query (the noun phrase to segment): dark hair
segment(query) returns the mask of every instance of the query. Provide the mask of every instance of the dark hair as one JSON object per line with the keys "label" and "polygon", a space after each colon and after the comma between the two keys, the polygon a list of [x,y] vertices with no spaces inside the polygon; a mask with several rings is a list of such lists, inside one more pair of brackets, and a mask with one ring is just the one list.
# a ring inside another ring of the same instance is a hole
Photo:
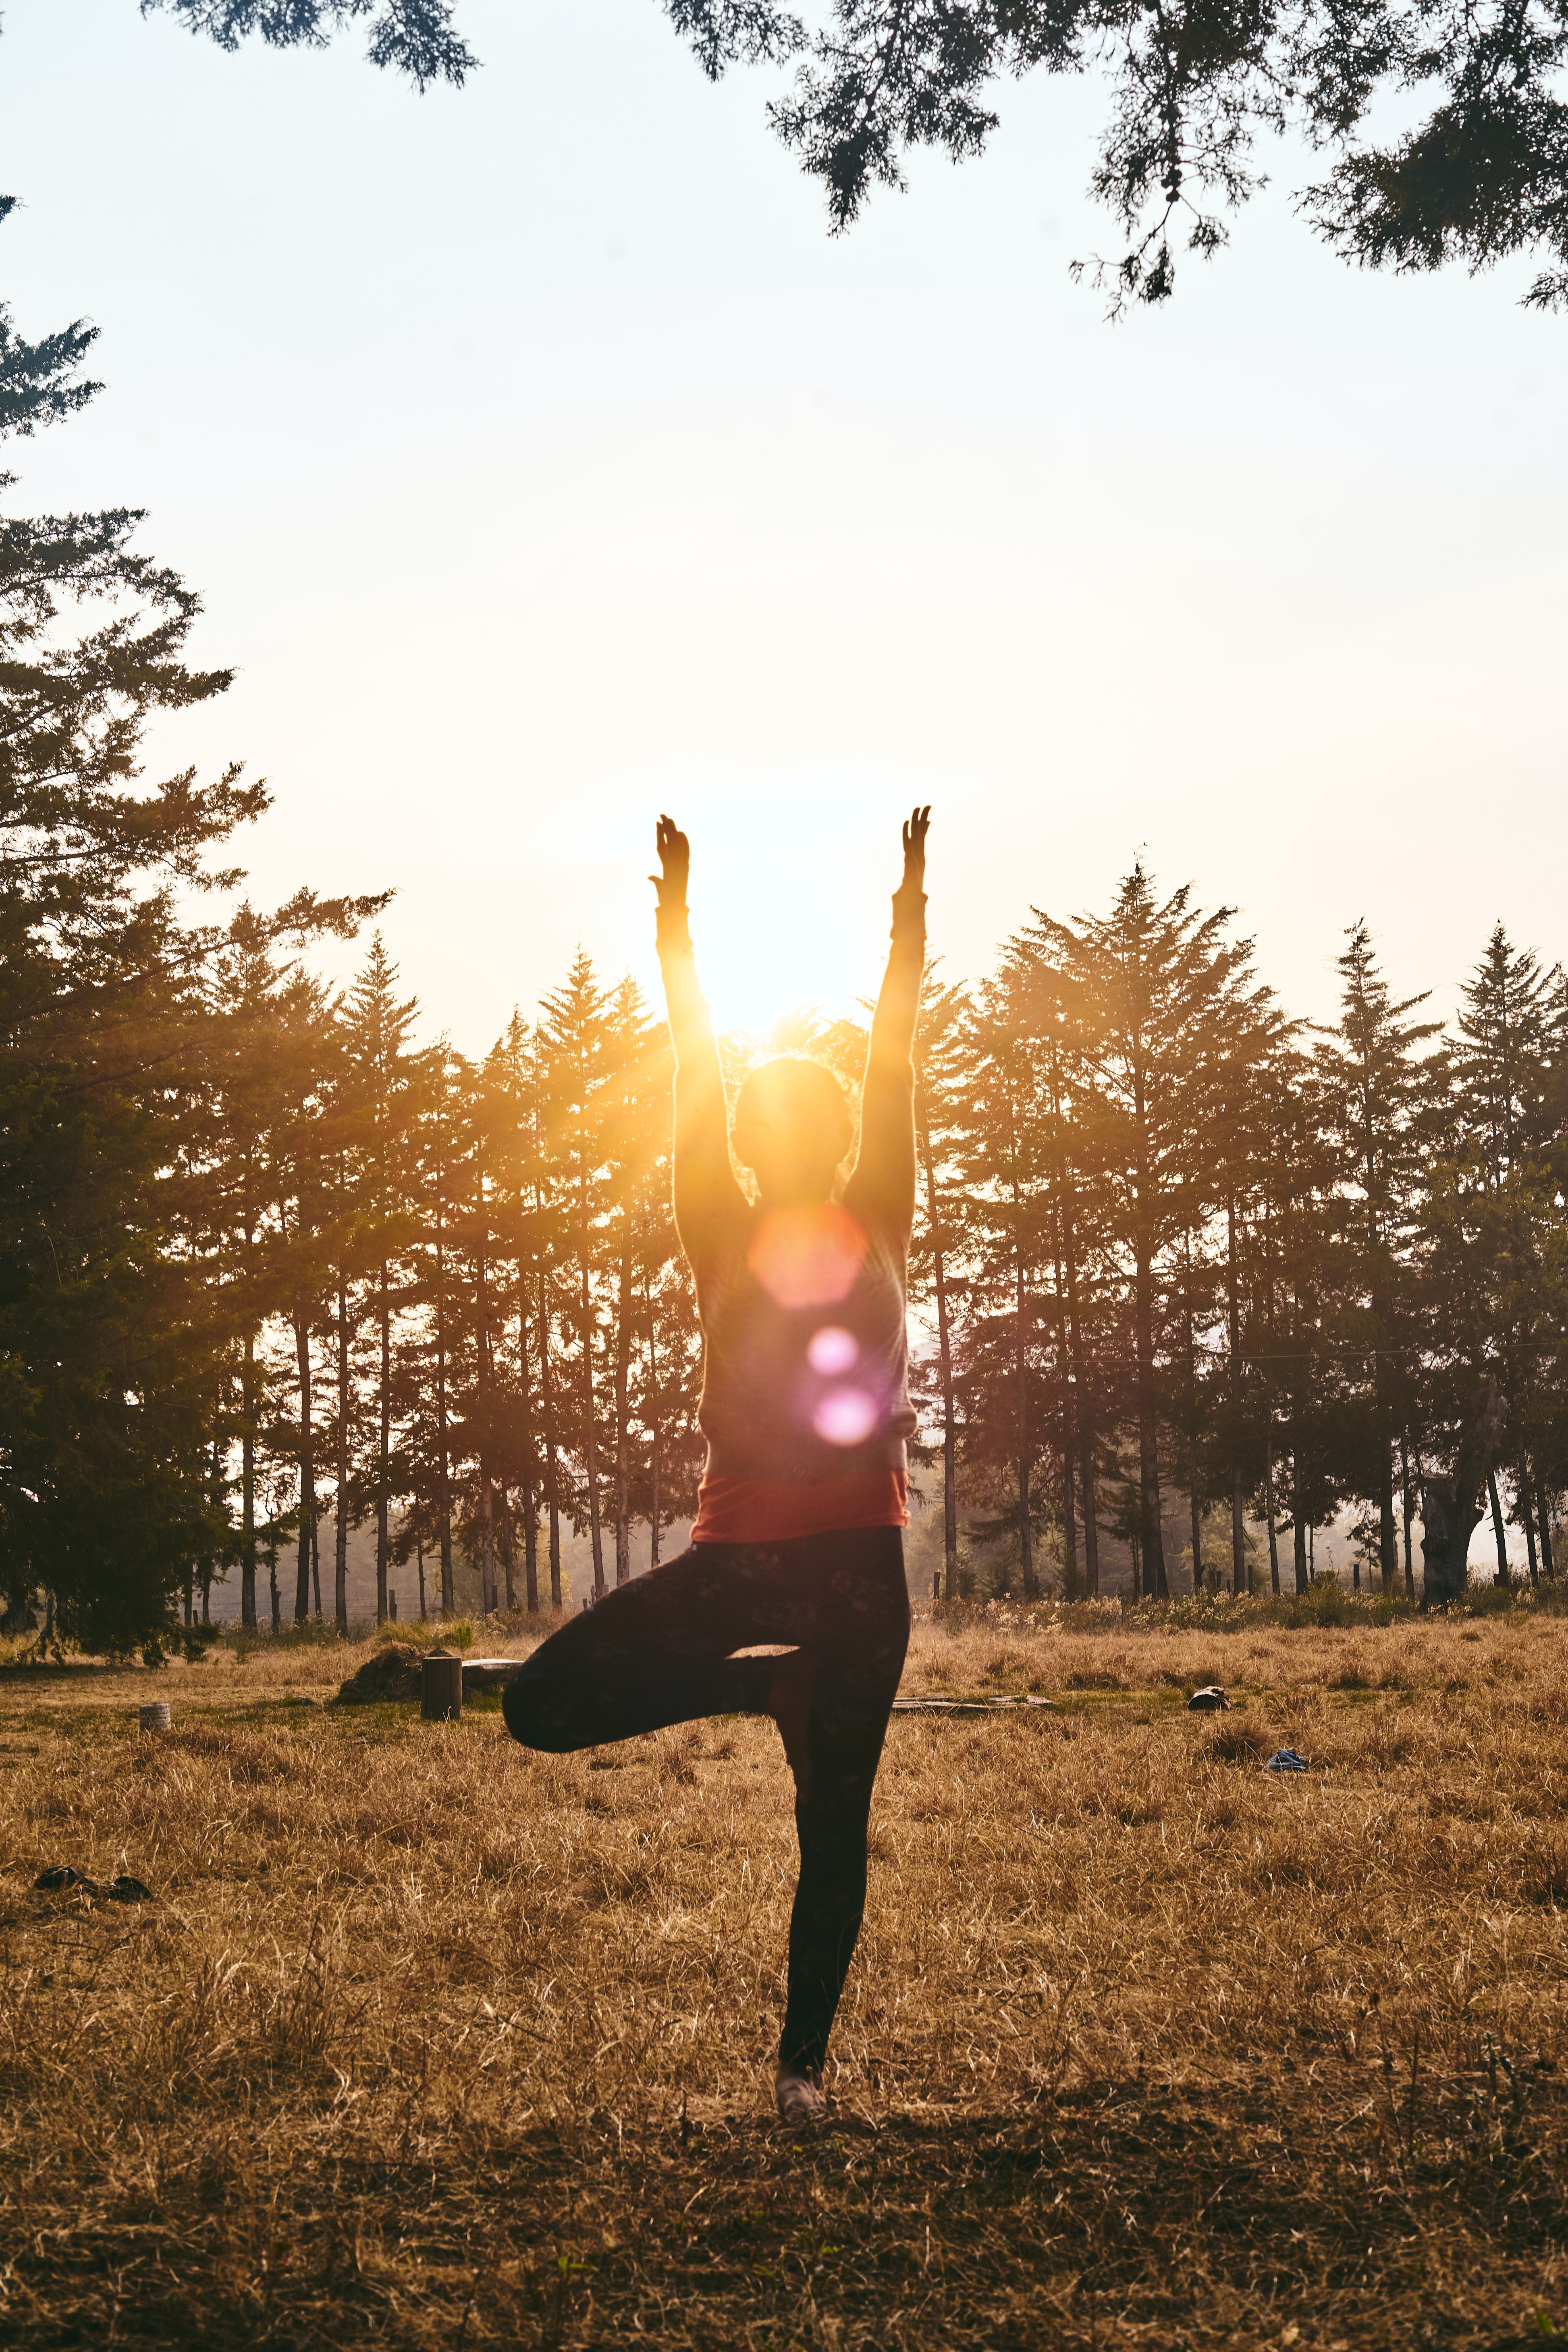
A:
{"label": "dark hair", "polygon": [[820,1063],[795,1056],[783,1056],[752,1069],[743,1081],[735,1105],[734,1126],[738,1145],[746,1129],[758,1123],[791,1130],[798,1136],[818,1138],[835,1163],[846,1156],[853,1141],[854,1125],[850,1103],[836,1075]]}

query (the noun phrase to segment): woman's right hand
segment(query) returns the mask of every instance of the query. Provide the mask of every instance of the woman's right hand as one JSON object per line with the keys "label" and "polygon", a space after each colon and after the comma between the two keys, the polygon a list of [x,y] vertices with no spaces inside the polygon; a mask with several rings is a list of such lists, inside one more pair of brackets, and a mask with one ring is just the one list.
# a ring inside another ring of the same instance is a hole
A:
{"label": "woman's right hand", "polygon": [[656,845],[662,866],[662,875],[649,877],[656,886],[660,906],[682,906],[686,905],[689,861],[689,844],[687,836],[668,815],[660,814],[656,830]]}

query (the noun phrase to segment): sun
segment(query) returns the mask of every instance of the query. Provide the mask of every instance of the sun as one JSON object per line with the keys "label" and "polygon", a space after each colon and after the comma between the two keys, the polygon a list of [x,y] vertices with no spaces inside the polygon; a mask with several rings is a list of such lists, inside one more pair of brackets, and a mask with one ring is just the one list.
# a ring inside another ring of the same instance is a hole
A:
{"label": "sun", "polygon": [[786,887],[759,890],[742,901],[721,892],[693,893],[691,921],[698,967],[717,1029],[767,1039],[806,1010],[834,1018],[846,1014],[864,1014],[858,1001],[875,992],[879,946],[873,915],[853,915],[827,897]]}

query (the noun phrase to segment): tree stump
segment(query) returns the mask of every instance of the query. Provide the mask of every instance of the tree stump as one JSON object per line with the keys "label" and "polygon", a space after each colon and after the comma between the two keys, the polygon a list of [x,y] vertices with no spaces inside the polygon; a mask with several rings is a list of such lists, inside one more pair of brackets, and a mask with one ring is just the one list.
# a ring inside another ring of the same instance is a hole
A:
{"label": "tree stump", "polygon": [[421,1717],[424,1721],[448,1721],[459,1718],[462,1711],[463,1665],[460,1656],[434,1652],[420,1661]]}

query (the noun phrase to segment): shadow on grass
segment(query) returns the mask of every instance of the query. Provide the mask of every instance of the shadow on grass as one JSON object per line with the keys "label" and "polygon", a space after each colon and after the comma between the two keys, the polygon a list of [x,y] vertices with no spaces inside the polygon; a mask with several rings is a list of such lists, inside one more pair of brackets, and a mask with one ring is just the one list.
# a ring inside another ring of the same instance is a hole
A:
{"label": "shadow on grass", "polygon": [[401,2147],[336,2146],[333,2158],[262,2168],[233,2141],[73,2231],[14,2246],[10,2277],[28,2346],[49,2348],[102,2339],[144,2347],[505,2344],[585,2347],[642,2339],[677,2347],[1112,2345],[1131,2336],[1153,2343],[1501,2347],[1542,2341],[1563,2317],[1553,2279],[1563,2225],[1563,2096],[1550,2073],[1494,2093],[1484,2075],[1431,2083],[1408,2109],[1400,2079],[1346,2065],[1330,2085],[1277,2078],[1197,2094],[1149,2084],[1089,2087],[1022,2112],[844,2114],[818,2136],[795,2139],[762,2115],[592,2116],[500,2132],[408,2115]]}

